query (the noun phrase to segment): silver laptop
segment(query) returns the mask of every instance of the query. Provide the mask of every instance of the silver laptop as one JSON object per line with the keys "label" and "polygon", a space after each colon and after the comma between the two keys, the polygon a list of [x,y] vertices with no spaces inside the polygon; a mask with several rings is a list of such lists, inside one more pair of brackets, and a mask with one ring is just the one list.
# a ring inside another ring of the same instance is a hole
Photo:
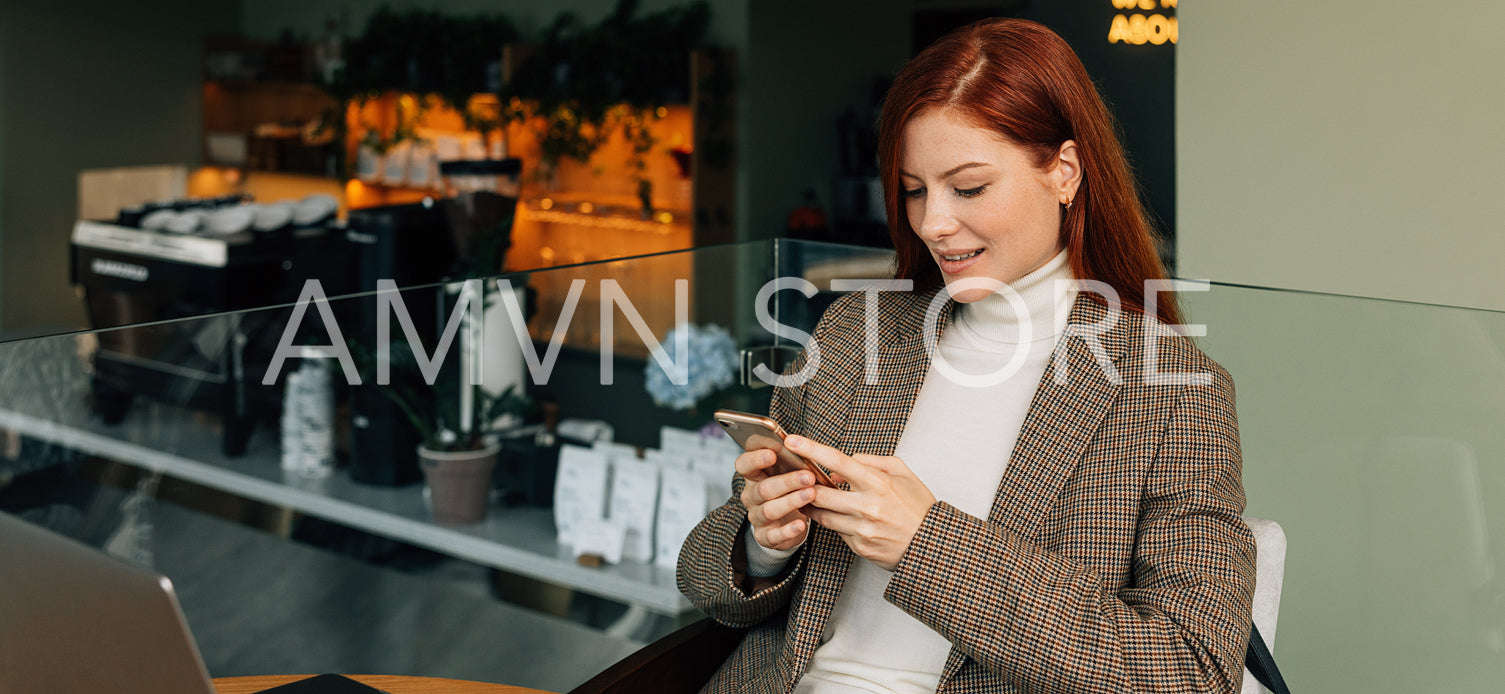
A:
{"label": "silver laptop", "polygon": [[0,512],[0,694],[26,694],[48,692],[110,692],[114,694],[213,694],[214,689],[168,579],[123,562],[90,547]]}

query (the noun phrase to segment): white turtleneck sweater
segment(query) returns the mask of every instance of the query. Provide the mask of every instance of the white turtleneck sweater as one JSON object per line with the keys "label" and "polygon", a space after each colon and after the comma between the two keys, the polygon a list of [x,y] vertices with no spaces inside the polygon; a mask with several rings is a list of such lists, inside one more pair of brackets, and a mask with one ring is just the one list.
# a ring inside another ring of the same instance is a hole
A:
{"label": "white turtleneck sweater", "polygon": [[[1034,392],[1043,376],[1058,334],[1063,330],[1076,294],[1072,278],[1065,251],[1011,285],[1028,310],[1023,318],[1006,296],[994,294],[974,303],[958,305],[951,327],[943,333],[936,348],[951,372],[983,378],[949,378],[934,356],[895,452],[937,498],[979,518],[987,518]],[[892,574],[859,557],[854,560],[818,647],[794,694],[844,694],[852,692],[904,693],[935,692],[951,643],[882,598]],[[778,552],[762,547],[746,533],[749,573],[759,577],[775,575],[794,551]],[[985,385],[977,383],[1004,368],[1022,349],[1021,365],[1008,379]],[[1029,321],[1029,342],[1021,342],[1022,323]]]}

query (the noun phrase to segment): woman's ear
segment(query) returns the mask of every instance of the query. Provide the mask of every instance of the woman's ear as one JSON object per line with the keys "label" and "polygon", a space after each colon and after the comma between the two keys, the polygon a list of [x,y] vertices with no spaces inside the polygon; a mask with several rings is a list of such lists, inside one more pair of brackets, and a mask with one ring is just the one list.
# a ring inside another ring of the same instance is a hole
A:
{"label": "woman's ear", "polygon": [[1074,200],[1082,177],[1082,172],[1079,148],[1073,140],[1067,140],[1061,144],[1054,158],[1051,170],[1052,178],[1058,194],[1059,202],[1065,204]]}

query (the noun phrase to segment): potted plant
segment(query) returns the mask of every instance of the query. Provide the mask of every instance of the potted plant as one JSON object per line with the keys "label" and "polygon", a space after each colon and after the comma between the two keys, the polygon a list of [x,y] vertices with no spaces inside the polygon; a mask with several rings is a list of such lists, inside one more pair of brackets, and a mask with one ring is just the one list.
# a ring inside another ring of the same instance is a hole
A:
{"label": "potted plant", "polygon": [[381,391],[394,402],[419,434],[418,458],[419,466],[429,490],[431,507],[435,521],[447,524],[466,524],[484,519],[490,495],[492,474],[500,447],[493,434],[499,429],[520,424],[532,415],[535,408],[530,398],[509,385],[501,394],[492,394],[478,384],[462,384],[460,369],[470,360],[462,347],[460,364],[442,370],[432,384],[426,382],[411,350],[406,344],[393,342],[391,353],[391,381]]}
{"label": "potted plant", "polygon": [[407,340],[394,340],[385,348],[386,368],[382,369],[383,354],[351,340],[349,347],[365,382],[377,384],[374,389],[392,401],[417,433],[419,469],[428,484],[434,519],[442,523],[471,523],[483,519],[491,486],[491,475],[499,448],[494,433],[530,419],[536,410],[530,398],[513,384],[496,394],[465,376],[482,373],[482,354],[477,342],[481,326],[476,322],[494,292],[487,292],[487,276],[496,272],[506,249],[511,217],[489,223],[469,223],[452,276],[459,280],[423,292],[438,291],[439,307],[468,302],[457,333],[457,340],[440,364],[424,369]]}

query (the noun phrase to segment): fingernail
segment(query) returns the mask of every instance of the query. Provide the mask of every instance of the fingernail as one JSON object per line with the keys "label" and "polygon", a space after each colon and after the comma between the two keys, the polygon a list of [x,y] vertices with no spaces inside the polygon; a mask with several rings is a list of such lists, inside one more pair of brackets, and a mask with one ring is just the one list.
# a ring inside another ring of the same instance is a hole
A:
{"label": "fingernail", "polygon": [[814,483],[814,479],[812,474],[808,473],[803,473],[799,476],[798,480],[801,485],[810,485]]}
{"label": "fingernail", "polygon": [[813,489],[808,489],[801,492],[801,500],[805,501],[809,501],[813,500],[815,493]]}
{"label": "fingernail", "polygon": [[785,441],[786,445],[792,448],[799,448],[804,446],[805,442],[803,438],[798,436],[788,436]]}

